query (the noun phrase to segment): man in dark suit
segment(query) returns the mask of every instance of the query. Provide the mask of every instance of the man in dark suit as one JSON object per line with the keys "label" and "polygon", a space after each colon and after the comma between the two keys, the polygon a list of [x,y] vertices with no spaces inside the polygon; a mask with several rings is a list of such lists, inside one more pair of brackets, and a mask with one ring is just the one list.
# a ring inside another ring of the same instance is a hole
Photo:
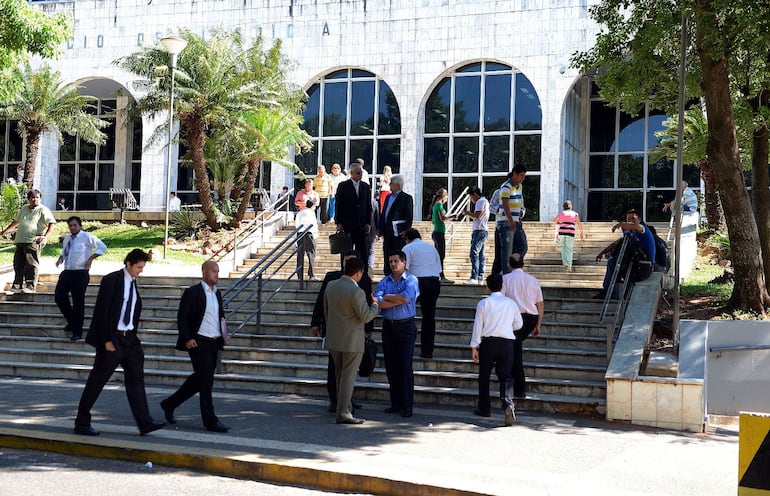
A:
{"label": "man in dark suit", "polygon": [[89,331],[85,341],[96,348],[96,354],[93,366],[80,399],[74,430],[76,434],[95,436],[99,434],[91,425],[91,410],[103,388],[120,363],[124,371],[124,380],[129,404],[142,436],[163,427],[165,423],[155,423],[150,415],[144,385],[144,355],[141,342],[137,336],[137,331],[141,313],[142,303],[135,282],[150,257],[140,249],[134,249],[125,257],[123,269],[109,274],[102,278]]}
{"label": "man in dark suit", "polygon": [[403,191],[404,180],[402,176],[397,174],[390,178],[391,194],[386,197],[383,211],[380,216],[378,235],[383,236],[383,248],[384,270],[385,275],[391,274],[391,268],[388,262],[388,258],[391,253],[402,249],[405,245],[405,241],[402,236],[403,232],[411,228],[413,219],[413,200],[411,196]]}
{"label": "man in dark suit", "polygon": [[363,170],[359,163],[354,163],[349,166],[351,179],[344,181],[339,184],[335,198],[335,223],[337,227],[349,235],[353,247],[357,252],[360,259],[366,264],[367,258],[367,235],[372,228],[371,223],[372,210],[370,185],[362,180]]}
{"label": "man in dark suit", "polygon": [[[343,270],[337,271],[329,271],[325,276],[316,300],[311,319],[311,332],[313,336],[319,336],[326,337],[326,323],[323,304],[325,291],[329,282],[339,279],[344,275]],[[330,403],[328,409],[330,413],[336,411],[337,401],[336,372],[334,362],[330,354],[329,358],[327,374],[327,387]],[[359,287],[364,290],[366,301],[371,301],[372,287],[372,282],[369,276],[365,272],[361,277],[358,282]],[[349,250],[343,254],[343,267],[350,259],[358,258],[358,252],[354,250]],[[373,320],[366,323],[364,327],[365,331],[365,338],[370,339],[375,326]],[[353,409],[362,408],[359,404],[352,402]]]}
{"label": "man in dark suit", "polygon": [[228,336],[223,335],[224,318],[221,293],[216,287],[219,276],[219,267],[217,263],[209,260],[202,264],[202,282],[186,289],[182,295],[177,317],[179,334],[176,349],[189,352],[194,372],[190,375],[176,392],[161,402],[167,423],[176,424],[174,410],[197,393],[199,394],[201,416],[206,430],[223,433],[230,429],[219,421],[214,411],[212,392],[218,353],[227,342]]}

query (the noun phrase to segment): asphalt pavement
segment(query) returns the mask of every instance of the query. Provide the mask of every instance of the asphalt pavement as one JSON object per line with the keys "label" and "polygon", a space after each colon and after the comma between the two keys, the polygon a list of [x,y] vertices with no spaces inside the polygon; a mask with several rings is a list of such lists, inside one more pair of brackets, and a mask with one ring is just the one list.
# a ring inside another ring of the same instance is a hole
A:
{"label": "asphalt pavement", "polygon": [[[202,425],[196,396],[176,410],[177,424],[140,437],[131,415],[122,383],[109,383],[93,409],[93,425],[102,435],[94,437],[73,434],[74,416],[83,384],[72,381],[2,377],[0,383],[0,446],[147,463],[316,489],[373,494],[421,495],[485,494],[506,495],[710,495],[735,494],[737,483],[738,442],[737,427],[721,427],[708,434],[693,434],[612,423],[594,419],[517,411],[516,425],[504,427],[502,411],[487,419],[475,416],[466,408],[416,406],[413,418],[384,413],[385,404],[366,401],[357,415],[367,420],[360,426],[336,425],[324,399],[290,395],[215,391],[214,400],[221,421],[232,428],[226,435],[207,432]],[[155,386],[146,388],[151,411],[156,420],[164,419],[159,403],[176,388]]]}

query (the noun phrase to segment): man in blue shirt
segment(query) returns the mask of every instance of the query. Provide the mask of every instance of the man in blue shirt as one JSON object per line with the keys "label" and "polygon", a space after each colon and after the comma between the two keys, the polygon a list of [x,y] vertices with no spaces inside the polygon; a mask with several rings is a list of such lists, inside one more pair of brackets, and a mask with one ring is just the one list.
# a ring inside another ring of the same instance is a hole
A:
{"label": "man in blue shirt", "polygon": [[384,411],[388,413],[401,413],[403,417],[411,417],[413,413],[414,381],[412,364],[417,332],[415,321],[416,309],[416,300],[420,293],[418,279],[406,271],[406,255],[402,250],[390,252],[387,261],[392,272],[379,281],[374,295],[377,300],[383,318],[382,341],[386,372],[390,387],[390,398],[391,406]]}

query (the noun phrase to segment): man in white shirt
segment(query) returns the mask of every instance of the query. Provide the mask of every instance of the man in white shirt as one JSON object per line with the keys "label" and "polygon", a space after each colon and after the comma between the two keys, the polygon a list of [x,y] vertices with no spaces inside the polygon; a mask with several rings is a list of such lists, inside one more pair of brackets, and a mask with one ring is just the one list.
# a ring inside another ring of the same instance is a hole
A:
{"label": "man in white shirt", "polygon": [[402,248],[406,256],[406,270],[418,279],[420,294],[419,301],[422,313],[420,357],[428,359],[433,357],[436,324],[435,323],[436,306],[441,287],[440,281],[441,265],[440,257],[434,246],[423,241],[418,230],[410,227],[402,234],[407,244]]}
{"label": "man in white shirt", "polygon": [[471,271],[470,279],[464,283],[470,285],[481,285],[484,278],[485,266],[485,245],[488,235],[489,203],[487,199],[483,197],[480,188],[473,186],[468,189],[468,193],[472,202],[474,203],[474,211],[465,211],[464,214],[474,219],[473,222],[470,251]]}
{"label": "man in white shirt", "polygon": [[523,324],[520,329],[515,331],[516,340],[514,345],[513,376],[514,397],[522,399],[526,397],[526,383],[523,364],[523,341],[531,334],[535,336],[539,336],[544,309],[542,290],[538,281],[539,280],[523,271],[524,259],[522,255],[515,253],[509,257],[508,266],[511,271],[503,276],[503,282],[502,293],[509,298],[516,302],[522,315]]}
{"label": "man in white shirt", "polygon": [[[309,234],[303,237],[298,242],[297,267],[299,268],[303,265],[304,259],[306,253],[308,260],[308,268],[307,272],[308,276],[311,281],[321,281],[315,276],[314,272],[316,243],[315,241],[319,235],[319,230],[315,214],[314,203],[310,200],[306,200],[305,207],[296,214],[295,225],[302,230],[310,226]],[[300,272],[299,276],[301,279],[302,275]]]}
{"label": "man in white shirt", "polygon": [[[71,340],[76,341],[81,339],[84,316],[84,304],[85,294],[90,280],[89,271],[92,263],[95,258],[104,254],[107,248],[101,240],[92,234],[82,231],[82,220],[76,216],[70,216],[67,222],[70,233],[64,237],[62,252],[56,263],[57,267],[63,263],[65,268],[60,275],[55,290],[55,301],[66,321],[65,332],[71,332]],[[72,299],[70,303],[70,294]]]}
{"label": "man in white shirt", "polygon": [[175,192],[170,192],[169,197],[169,212],[176,212],[180,211],[181,207],[181,201],[182,200],[177,197]]}
{"label": "man in white shirt", "polygon": [[500,384],[500,397],[505,405],[505,425],[512,426],[515,420],[512,379],[511,374],[515,339],[514,330],[522,326],[522,317],[515,302],[500,293],[503,282],[502,274],[492,274],[486,278],[488,290],[492,293],[477,304],[471,341],[471,352],[474,363],[479,364],[479,396],[478,407],[473,413],[483,417],[491,417],[491,406],[489,388],[489,382],[493,365]]}
{"label": "man in white shirt", "polygon": [[207,261],[202,264],[202,281],[186,289],[181,298],[177,318],[179,334],[176,349],[188,352],[194,371],[176,392],[161,402],[167,423],[175,424],[174,410],[197,393],[200,401],[200,410],[203,423],[208,431],[224,433],[230,429],[219,421],[214,411],[212,392],[218,352],[229,342],[229,338],[223,330],[225,328],[221,294],[216,285],[218,281],[219,267],[215,261]]}

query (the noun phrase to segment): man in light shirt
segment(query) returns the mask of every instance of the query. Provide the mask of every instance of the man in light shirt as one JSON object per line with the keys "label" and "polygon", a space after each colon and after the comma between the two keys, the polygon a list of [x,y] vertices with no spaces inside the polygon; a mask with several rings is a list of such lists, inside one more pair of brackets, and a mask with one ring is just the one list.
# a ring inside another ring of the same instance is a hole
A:
{"label": "man in light shirt", "polygon": [[179,335],[175,349],[188,352],[194,371],[176,392],[161,402],[167,423],[173,424],[177,422],[174,413],[175,409],[197,393],[199,395],[201,416],[205,427],[208,431],[224,433],[230,429],[220,422],[214,411],[212,392],[218,352],[228,343],[228,335],[223,335],[224,317],[221,294],[216,286],[219,276],[219,267],[217,263],[209,260],[202,264],[202,281],[186,289],[182,296],[177,317]]}
{"label": "man in light shirt", "polygon": [[169,212],[179,212],[181,209],[181,199],[177,197],[175,192],[170,192],[169,197]]}
{"label": "man in light shirt", "polygon": [[463,284],[470,285],[481,285],[483,280],[485,269],[485,244],[488,237],[489,201],[482,194],[480,188],[473,186],[468,189],[468,193],[471,200],[474,204],[474,209],[465,211],[464,214],[472,218],[473,220],[470,252],[469,256],[471,263],[471,277]]}
{"label": "man in light shirt", "polygon": [[542,290],[538,280],[523,270],[524,256],[514,252],[510,257],[508,262],[509,272],[503,276],[503,282],[502,293],[509,298],[516,302],[521,313],[523,324],[515,333],[513,368],[512,372],[514,392],[514,397],[522,399],[526,397],[526,383],[523,362],[523,341],[531,335],[539,336],[544,310]]}
{"label": "man in light shirt", "polygon": [[[312,200],[307,200],[304,208],[297,213],[295,220],[295,225],[303,231],[310,226],[308,234],[302,237],[297,243],[298,248],[297,259],[297,268],[299,269],[303,264],[305,255],[307,255],[308,263],[307,276],[312,281],[321,281],[314,275],[315,263],[316,241],[319,235],[319,230]],[[298,275],[302,280],[302,272]]]}
{"label": "man in light shirt", "polygon": [[490,295],[477,304],[471,341],[471,353],[474,363],[479,364],[479,396],[478,407],[473,413],[483,417],[491,417],[491,406],[489,386],[491,372],[494,365],[500,386],[500,397],[504,405],[505,425],[509,426],[513,425],[515,418],[513,395],[513,383],[511,375],[515,337],[514,331],[522,326],[522,317],[516,304],[502,293],[503,278],[501,274],[491,274],[486,280]]}
{"label": "man in light shirt", "polygon": [[418,279],[420,295],[419,300],[422,313],[420,356],[429,359],[433,357],[436,324],[435,323],[436,306],[440,293],[441,286],[440,282],[441,264],[439,255],[434,246],[423,241],[417,229],[411,228],[402,233],[406,243],[402,251],[406,254],[406,270]]}
{"label": "man in light shirt", "polygon": [[[105,244],[93,234],[82,231],[82,220],[76,216],[70,216],[67,221],[70,233],[64,237],[61,254],[56,263],[56,267],[64,263],[64,269],[60,275],[55,290],[55,301],[66,321],[65,332],[71,332],[71,340],[76,341],[82,338],[82,329],[84,318],[84,304],[85,294],[90,280],[89,271],[94,259],[104,254],[107,248]],[[70,294],[72,299],[70,303]]]}

